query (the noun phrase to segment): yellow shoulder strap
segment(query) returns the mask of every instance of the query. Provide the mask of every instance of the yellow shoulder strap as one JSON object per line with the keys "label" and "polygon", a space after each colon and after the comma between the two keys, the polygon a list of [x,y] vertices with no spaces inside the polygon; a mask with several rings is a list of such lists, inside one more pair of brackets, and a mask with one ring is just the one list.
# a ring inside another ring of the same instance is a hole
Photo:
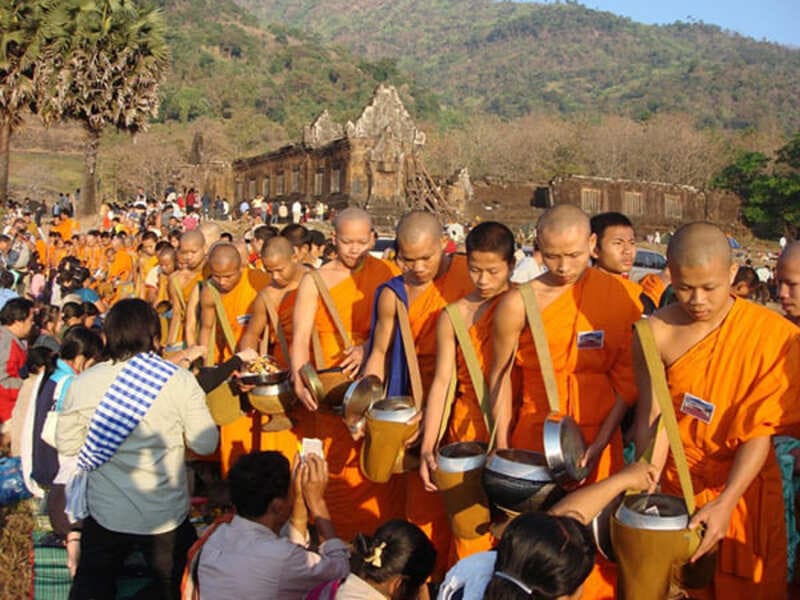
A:
{"label": "yellow shoulder strap", "polygon": [[551,412],[556,413],[560,412],[558,392],[554,369],[544,326],[536,297],[530,285],[526,283],[521,285],[517,288],[521,295],[525,309],[526,317],[533,340],[541,370],[547,399]]}
{"label": "yellow shoulder strap", "polygon": [[320,274],[315,270],[310,270],[309,272],[316,286],[320,296],[324,304],[330,315],[334,325],[340,337],[342,342],[346,348],[350,348],[352,344],[350,337],[345,328],[334,301],[327,287]]}

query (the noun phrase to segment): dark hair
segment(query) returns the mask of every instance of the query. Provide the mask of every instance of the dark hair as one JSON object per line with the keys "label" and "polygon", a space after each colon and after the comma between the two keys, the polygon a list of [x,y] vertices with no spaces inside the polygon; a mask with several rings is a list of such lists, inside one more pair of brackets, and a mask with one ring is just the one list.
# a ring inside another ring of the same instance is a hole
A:
{"label": "dark hair", "polygon": [[514,254],[515,250],[515,243],[514,236],[510,229],[505,225],[501,223],[492,221],[487,221],[481,223],[473,228],[466,237],[465,243],[467,255],[476,251],[493,253],[497,254],[507,263],[513,267],[515,260]]}
{"label": "dark hair", "polygon": [[[534,512],[523,514],[513,519],[505,530],[497,548],[495,573],[485,591],[484,598],[488,600],[554,600],[559,597],[574,594],[589,575],[594,565],[596,549],[589,529],[574,518],[554,516],[546,513]],[[533,591],[527,595],[516,582],[510,581],[507,577],[515,579]],[[505,577],[496,575],[501,572]]]}
{"label": "dark hair", "polygon": [[266,513],[272,501],[277,498],[284,498],[288,497],[291,478],[291,473],[288,459],[278,451],[264,451],[262,452],[253,452],[241,456],[232,467],[228,475],[228,485],[232,501],[238,514],[245,518],[258,518]]}
{"label": "dark hair", "polygon": [[760,281],[754,269],[748,266],[739,266],[738,270],[733,282],[734,286],[742,282],[746,283],[750,287],[755,287]]}
{"label": "dark hair", "polygon": [[16,322],[26,321],[34,306],[33,302],[25,298],[16,297],[8,300],[0,311],[0,324],[5,325],[11,325]]}
{"label": "dark hair", "polygon": [[14,274],[7,270],[2,270],[0,273],[0,287],[4,288],[9,289],[14,286],[15,280]]}
{"label": "dark hair", "polygon": [[260,225],[253,230],[253,238],[261,241],[265,242],[279,235],[277,228],[272,226],[264,225]]}
{"label": "dark hair", "polygon": [[321,231],[317,230],[310,230],[309,233],[310,244],[317,246],[324,246],[326,242],[326,237]]}
{"label": "dark hair", "polygon": [[224,239],[232,244],[233,240],[233,235],[229,232],[222,232],[220,235],[220,239]]}
{"label": "dark hair", "polygon": [[63,337],[59,354],[62,359],[70,360],[80,356],[97,360],[101,358],[103,353],[103,345],[102,340],[98,334],[84,326],[80,325],[76,325],[67,329]]}
{"label": "dark hair", "polygon": [[141,238],[142,241],[148,240],[148,239],[153,241],[158,242],[159,237],[155,232],[148,230],[143,233],[143,234]]}
{"label": "dark hair", "polygon": [[47,370],[51,371],[54,369],[56,356],[52,349],[44,346],[35,346],[28,349],[26,360],[26,366],[29,373],[34,373],[43,367]]}
{"label": "dark hair", "polygon": [[76,302],[66,302],[62,307],[61,311],[63,320],[65,321],[69,319],[76,318],[81,318],[85,316],[84,308],[82,303]]}
{"label": "dark hair", "polygon": [[306,227],[298,224],[290,224],[283,228],[280,235],[290,241],[293,247],[301,247],[306,245],[310,246],[311,242],[309,231]]}
{"label": "dark hair", "polygon": [[167,240],[160,239],[156,244],[155,249],[157,256],[168,249],[174,251],[174,249]]}
{"label": "dark hair", "polygon": [[108,313],[105,322],[105,329],[108,355],[113,360],[125,360],[139,353],[155,350],[155,340],[159,338],[161,334],[160,322],[157,314],[152,306],[142,299],[122,299],[114,304]]}
{"label": "dark hair", "polygon": [[93,317],[97,316],[100,312],[96,305],[92,302],[84,301],[82,305],[84,312],[84,316]]}
{"label": "dark hair", "polygon": [[[431,542],[418,526],[400,519],[390,521],[379,527],[371,538],[359,534],[354,542],[354,551],[351,557],[351,570],[354,574],[367,581],[382,583],[395,576],[401,576],[404,580],[392,600],[412,600],[417,597],[418,591],[434,570],[436,559],[436,550]],[[380,557],[380,562],[376,561],[376,557]]]}
{"label": "dark hair", "polygon": [[633,229],[633,225],[629,218],[623,214],[618,212],[605,212],[593,216],[590,220],[591,233],[596,234],[598,241],[598,245],[602,240],[603,236],[607,228],[616,226],[627,227]]}

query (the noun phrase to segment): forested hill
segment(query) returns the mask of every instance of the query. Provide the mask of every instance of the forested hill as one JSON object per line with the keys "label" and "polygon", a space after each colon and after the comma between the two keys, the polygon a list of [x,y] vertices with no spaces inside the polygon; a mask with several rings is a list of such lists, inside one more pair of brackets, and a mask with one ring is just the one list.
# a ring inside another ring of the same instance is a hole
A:
{"label": "forested hill", "polygon": [[[354,118],[368,101],[377,83],[387,78],[381,65],[356,57],[347,49],[321,43],[317,37],[279,24],[266,25],[230,0],[160,0],[168,25],[168,41],[171,49],[172,65],[162,89],[160,120],[188,122],[206,115],[236,124],[243,137],[253,142],[261,135],[260,143],[269,144],[268,131],[275,130],[275,136],[296,139],[302,128],[326,107],[336,120]],[[406,78],[397,75],[392,81],[399,88],[410,110],[419,117],[429,117],[438,110],[438,100]]]}
{"label": "forested hill", "polygon": [[800,129],[800,51],[731,33],[709,24],[680,22],[664,26],[645,25],[613,14],[590,9],[576,3],[545,4],[483,0],[235,0],[267,23],[281,22],[319,35],[323,41],[335,41],[368,60],[395,59],[401,70],[414,74],[458,109],[486,110],[505,117],[517,117],[539,108],[554,109],[564,113],[601,111],[643,119],[660,112],[684,112],[693,116],[698,124],[740,129],[778,123],[787,131]]}

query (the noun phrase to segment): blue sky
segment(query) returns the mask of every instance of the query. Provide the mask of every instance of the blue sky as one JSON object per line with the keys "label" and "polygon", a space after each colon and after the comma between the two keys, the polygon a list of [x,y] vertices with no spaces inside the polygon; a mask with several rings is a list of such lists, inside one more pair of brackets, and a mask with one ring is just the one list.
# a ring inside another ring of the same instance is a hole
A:
{"label": "blue sky", "polygon": [[688,21],[688,17],[735,31],[760,40],[764,38],[770,41],[800,47],[800,0],[668,0],[664,1],[630,0],[581,0],[581,3],[590,8],[604,10],[629,17],[638,22],[664,24],[679,20]]}

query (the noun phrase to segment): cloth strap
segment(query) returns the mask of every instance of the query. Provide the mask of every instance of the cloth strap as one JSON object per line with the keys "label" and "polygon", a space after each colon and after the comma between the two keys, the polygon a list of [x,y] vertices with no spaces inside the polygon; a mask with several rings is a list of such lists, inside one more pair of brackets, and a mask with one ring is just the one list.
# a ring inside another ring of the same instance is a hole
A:
{"label": "cloth strap", "polygon": [[659,429],[662,424],[666,431],[687,509],[690,515],[694,514],[696,508],[693,487],[673,405],[666,378],[663,363],[658,352],[651,324],[648,319],[641,319],[634,325],[641,347],[654,395],[661,411]]}
{"label": "cloth strap", "polygon": [[[225,343],[232,353],[236,350],[236,340],[223,307],[220,293],[212,282],[208,280],[207,285],[213,297],[215,305],[216,319],[217,323],[222,331]],[[214,328],[215,334],[214,339],[209,345],[208,351],[207,366],[213,366],[216,361],[216,328]]]}
{"label": "cloth strap", "polygon": [[72,521],[85,518],[89,513],[86,498],[88,483],[88,473],[104,465],[115,453],[141,421],[164,386],[179,367],[159,357],[153,353],[141,353],[130,359],[103,395],[89,423],[87,436],[77,458],[77,468],[69,478],[66,488],[66,512]]}
{"label": "cloth strap", "polygon": [[288,367],[289,356],[289,347],[285,333],[277,314],[276,310],[265,293],[263,299],[267,310],[267,314],[270,321],[275,332],[275,334]]}
{"label": "cloth strap", "polygon": [[311,270],[310,274],[316,286],[320,296],[346,349],[352,348],[352,342],[348,333],[344,326],[343,322],[333,299],[324,281],[319,273],[315,270]]}
{"label": "cloth strap", "polygon": [[411,394],[417,411],[421,410],[424,398],[421,377],[418,360],[416,353],[414,340],[407,308],[400,298],[395,295],[395,302],[397,322],[400,332],[410,380]]}
{"label": "cloth strap", "polygon": [[174,290],[175,294],[178,299],[178,303],[180,307],[182,313],[185,317],[186,307],[186,300],[183,295],[183,291],[179,287],[176,276],[174,274],[169,280],[170,284]]}
{"label": "cloth strap", "polygon": [[477,355],[463,318],[455,302],[445,307],[455,333],[456,339],[462,350],[462,354],[474,389],[479,400],[481,410],[487,430],[490,432],[494,431],[492,420],[489,389],[479,363]]}
{"label": "cloth strap", "polygon": [[551,413],[559,413],[560,409],[556,379],[548,342],[537,299],[533,290],[529,284],[523,284],[517,288],[520,292],[525,310],[526,317],[533,340],[539,363],[544,384],[547,399]]}

